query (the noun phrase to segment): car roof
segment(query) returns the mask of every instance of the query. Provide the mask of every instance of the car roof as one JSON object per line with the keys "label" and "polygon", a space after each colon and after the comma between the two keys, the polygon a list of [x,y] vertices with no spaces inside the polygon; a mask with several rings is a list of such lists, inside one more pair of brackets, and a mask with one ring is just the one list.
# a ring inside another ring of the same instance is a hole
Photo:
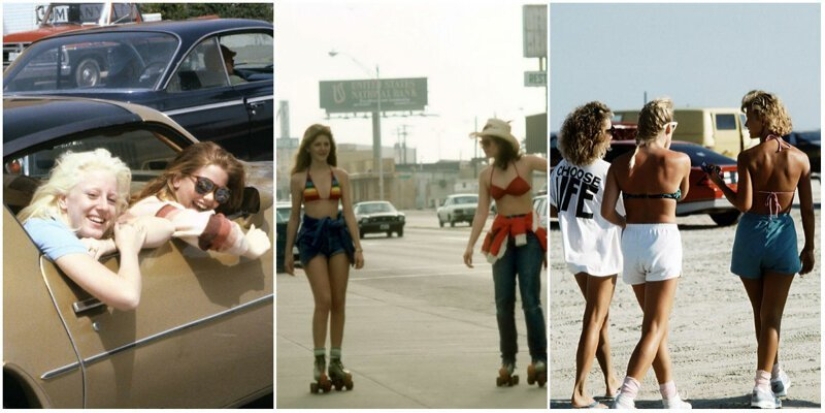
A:
{"label": "car roof", "polygon": [[135,24],[118,25],[95,27],[83,30],[60,34],[51,37],[79,35],[102,32],[169,32],[173,33],[200,36],[213,32],[233,29],[256,28],[273,28],[273,24],[260,20],[245,19],[233,18],[222,18],[217,19],[189,20],[168,20]]}
{"label": "car roof", "polygon": [[[91,129],[97,129],[143,122],[174,122],[165,115],[152,109],[137,105],[120,102],[73,97],[17,96],[3,98],[3,155],[8,156],[26,148],[51,140],[56,136],[65,136]],[[193,142],[198,141],[182,128],[176,128]]]}

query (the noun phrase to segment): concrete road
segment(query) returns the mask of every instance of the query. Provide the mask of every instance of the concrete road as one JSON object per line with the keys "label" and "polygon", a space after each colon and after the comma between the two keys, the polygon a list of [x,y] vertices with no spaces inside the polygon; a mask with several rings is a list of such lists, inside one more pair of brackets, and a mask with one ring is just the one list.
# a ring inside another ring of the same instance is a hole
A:
{"label": "concrete road", "polygon": [[[523,318],[517,302],[517,324],[519,331],[518,373],[522,382],[515,387],[496,387],[495,380],[500,363],[491,267],[479,252],[474,258],[475,269],[465,267],[461,257],[470,232],[467,224],[459,224],[454,228],[439,228],[434,211],[409,211],[404,238],[369,235],[362,241],[366,263],[365,269],[351,272],[348,292],[347,319],[343,349],[343,362],[353,375],[355,385],[352,391],[334,391],[330,394],[309,394],[313,365],[311,327],[313,300],[308,283],[302,271],[297,269],[295,278],[285,274],[277,274],[277,408],[548,408],[547,388],[526,384],[526,368],[530,361]],[[546,270],[542,275],[542,297],[546,297]]]}

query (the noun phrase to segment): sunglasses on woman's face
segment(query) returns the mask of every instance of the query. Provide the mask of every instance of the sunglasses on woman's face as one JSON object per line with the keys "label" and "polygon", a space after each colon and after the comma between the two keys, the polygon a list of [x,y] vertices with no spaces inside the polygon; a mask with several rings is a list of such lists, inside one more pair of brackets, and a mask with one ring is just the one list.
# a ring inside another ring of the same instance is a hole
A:
{"label": "sunglasses on woman's face", "polygon": [[219,204],[223,204],[229,201],[231,194],[231,190],[225,187],[218,187],[214,182],[207,178],[193,175],[191,177],[195,179],[195,191],[199,194],[205,196],[213,192],[214,192],[214,198]]}
{"label": "sunglasses on woman's face", "polygon": [[483,147],[487,147],[488,146],[492,143],[491,139],[482,139],[481,138],[480,143]]}

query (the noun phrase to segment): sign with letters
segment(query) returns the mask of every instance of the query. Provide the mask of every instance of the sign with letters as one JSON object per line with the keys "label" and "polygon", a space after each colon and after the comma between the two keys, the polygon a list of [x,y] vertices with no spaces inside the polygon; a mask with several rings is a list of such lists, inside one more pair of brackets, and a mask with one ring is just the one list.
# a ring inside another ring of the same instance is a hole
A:
{"label": "sign with letters", "polygon": [[393,111],[418,111],[423,110],[427,104],[427,78],[400,78],[396,79],[381,79],[326,81],[320,81],[320,106],[328,113],[340,113],[371,112],[378,111],[379,105],[382,112]]}

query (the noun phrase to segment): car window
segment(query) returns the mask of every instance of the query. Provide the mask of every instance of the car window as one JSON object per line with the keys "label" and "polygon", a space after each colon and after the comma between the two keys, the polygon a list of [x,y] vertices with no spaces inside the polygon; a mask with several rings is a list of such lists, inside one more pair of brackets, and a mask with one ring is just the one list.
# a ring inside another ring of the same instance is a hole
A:
{"label": "car window", "polygon": [[38,42],[29,47],[4,73],[4,92],[18,92],[85,89],[118,89],[122,88],[139,89],[153,89],[168,65],[177,46],[177,40],[171,35],[159,33],[118,32],[59,37]]}
{"label": "car window", "polygon": [[737,130],[736,119],[736,115],[732,114],[715,114],[716,124],[716,130]]}
{"label": "car window", "polygon": [[474,196],[463,196],[461,197],[456,197],[454,200],[455,203],[460,204],[476,203],[478,202],[478,198]]}
{"label": "car window", "polygon": [[[48,174],[55,164],[55,160],[66,151],[81,152],[103,147],[119,158],[130,167],[132,174],[132,193],[134,193],[150,179],[160,174],[178,152],[169,144],[169,137],[162,130],[129,128],[131,129],[117,128],[119,129],[92,133],[88,135],[58,142],[52,146],[38,147],[9,159],[4,159],[4,196],[11,189],[19,189],[13,198],[4,197],[4,201],[15,213],[26,206],[39,182],[48,178]],[[26,188],[16,188],[15,185],[25,184]]]}
{"label": "car window", "polygon": [[170,80],[167,91],[171,93],[175,93],[221,87],[234,86],[246,83],[273,79],[273,54],[272,38],[269,34],[259,33],[246,33],[219,37],[215,36],[206,39],[200,43],[185,57],[177,70]]}

